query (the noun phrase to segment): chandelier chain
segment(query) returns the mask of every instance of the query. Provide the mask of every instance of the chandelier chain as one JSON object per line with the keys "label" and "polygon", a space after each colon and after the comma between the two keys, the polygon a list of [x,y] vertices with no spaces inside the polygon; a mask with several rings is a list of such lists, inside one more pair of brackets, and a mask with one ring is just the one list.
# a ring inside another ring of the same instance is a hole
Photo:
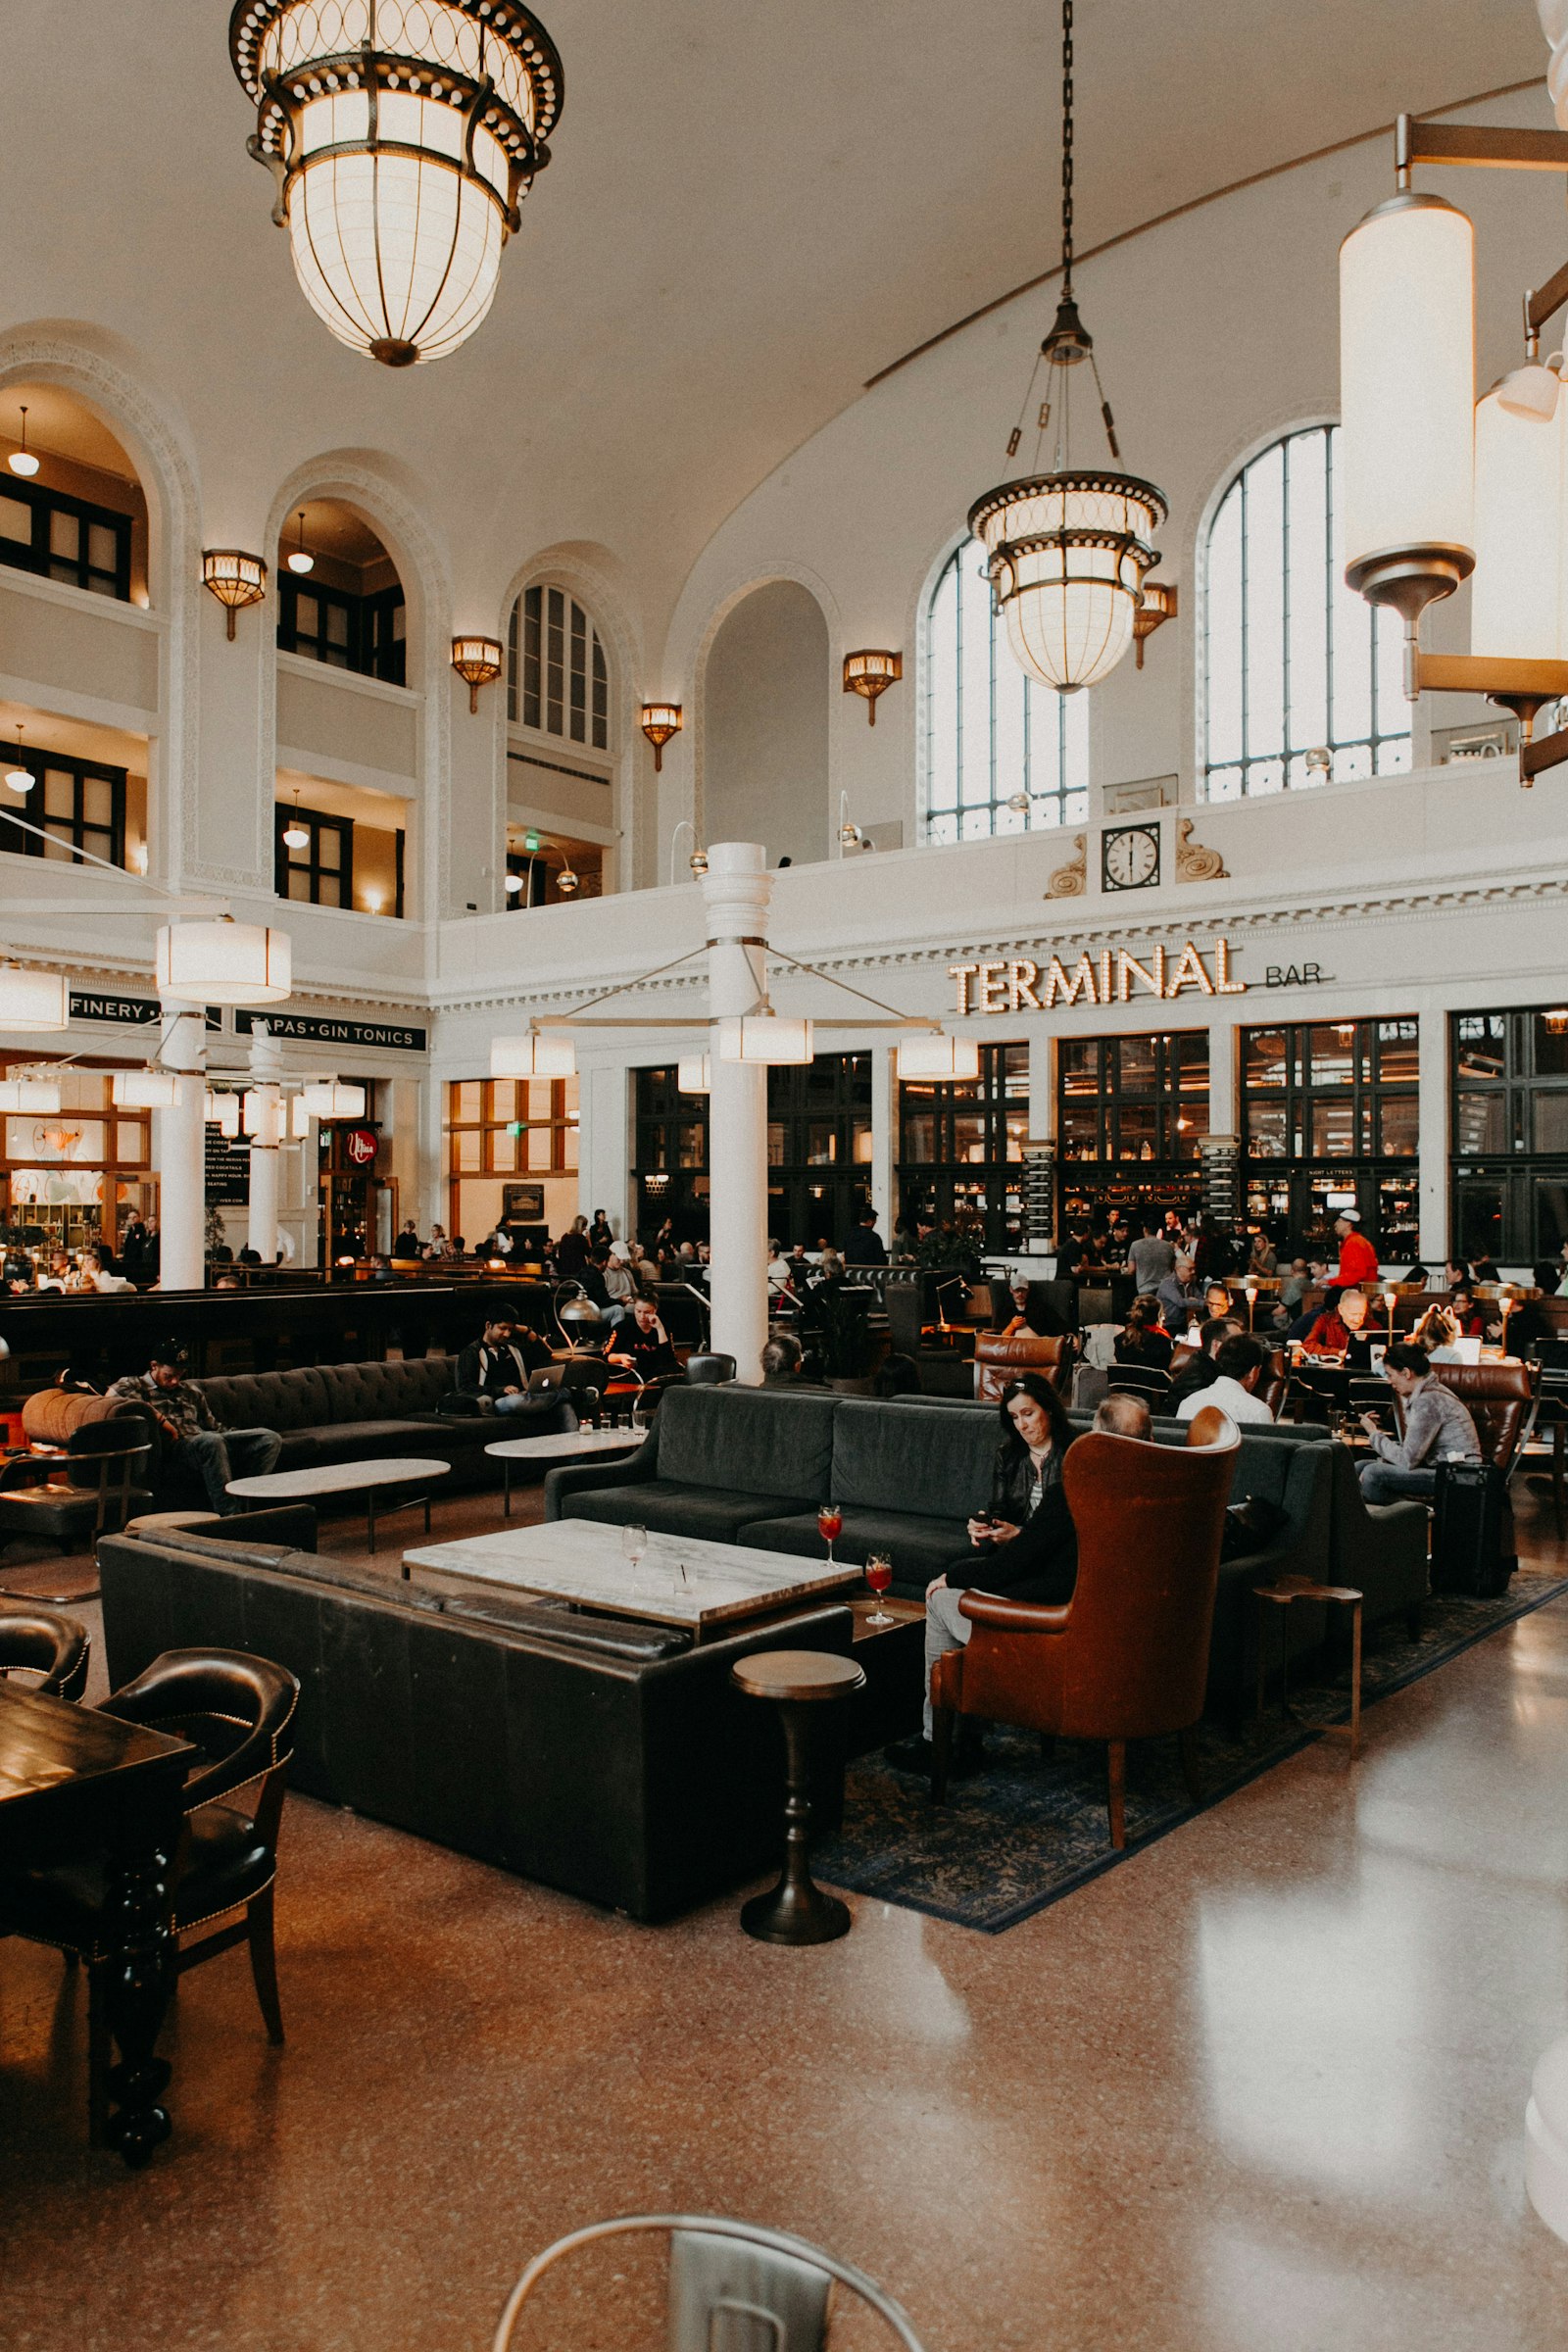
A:
{"label": "chandelier chain", "polygon": [[1063,293],[1070,298],[1072,290],[1074,152],[1073,147],[1073,110],[1074,96],[1073,74],[1073,0],[1062,0],[1062,122],[1061,207]]}

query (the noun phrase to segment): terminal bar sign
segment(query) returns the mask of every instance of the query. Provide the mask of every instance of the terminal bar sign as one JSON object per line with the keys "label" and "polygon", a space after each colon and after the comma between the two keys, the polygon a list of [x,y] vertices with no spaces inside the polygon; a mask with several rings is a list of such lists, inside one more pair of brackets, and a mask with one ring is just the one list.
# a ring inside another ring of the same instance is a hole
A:
{"label": "terminal bar sign", "polygon": [[1189,939],[1176,955],[1157,945],[1144,960],[1123,950],[1082,954],[1069,971],[1054,952],[1046,964],[1027,958],[955,964],[947,968],[956,986],[955,1012],[958,1015],[1013,1014],[1023,1010],[1048,1010],[1056,1005],[1128,1004],[1138,990],[1162,1001],[1174,1000],[1189,989],[1206,998],[1246,993],[1247,984],[1232,977],[1230,943],[1216,936],[1205,953]]}

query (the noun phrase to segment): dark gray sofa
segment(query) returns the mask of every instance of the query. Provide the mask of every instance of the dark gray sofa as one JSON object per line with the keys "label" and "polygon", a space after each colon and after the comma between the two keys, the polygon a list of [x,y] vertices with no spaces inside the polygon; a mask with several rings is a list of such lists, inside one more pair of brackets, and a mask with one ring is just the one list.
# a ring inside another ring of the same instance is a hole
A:
{"label": "dark gray sofa", "polygon": [[[508,1434],[506,1423],[490,1415],[457,1418],[442,1416],[438,1406],[453,1395],[455,1358],[422,1357],[404,1361],[309,1366],[283,1371],[211,1377],[193,1382],[222,1425],[233,1428],[263,1426],[278,1431],[283,1442],[277,1467],[285,1470],[404,1454],[441,1458],[454,1465],[445,1491],[501,1483],[499,1465],[485,1455],[485,1445]],[[167,1475],[155,1474],[168,1492]]]}
{"label": "dark gray sofa", "polygon": [[[220,1646],[262,1655],[289,1668],[301,1681],[290,1787],[644,1921],[665,1917],[721,1893],[776,1864],[783,1838],[783,1745],[775,1710],[741,1696],[728,1683],[734,1660],[781,1641],[776,1623],[693,1646],[689,1634],[462,1586],[435,1594],[304,1550],[166,1527],[102,1539],[99,1548],[108,1673],[117,1688],[169,1648]],[[834,1601],[790,1620],[789,1645],[847,1655],[854,1630],[850,1609]],[[844,1724],[824,1740],[816,1799],[826,1821],[842,1802]]]}
{"label": "dark gray sofa", "polygon": [[[546,1518],[585,1517],[718,1539],[765,1549],[821,1557],[815,1507],[830,1497],[841,1503],[845,1525],[834,1548],[847,1560],[861,1561],[872,1547],[892,1551],[895,1594],[917,1600],[932,1578],[967,1548],[966,1518],[988,1498],[999,1427],[995,1410],[732,1388],[692,1391],[676,1388],[666,1394],[652,1435],[636,1456],[609,1473],[593,1464],[552,1470],[545,1481]],[[1276,1502],[1286,1513],[1286,1528],[1270,1544],[1222,1564],[1211,1650],[1209,1698],[1234,1713],[1255,1685],[1257,1614],[1252,1586],[1289,1573],[1323,1578],[1328,1570],[1335,1469],[1330,1445],[1320,1439],[1290,1442],[1245,1430],[1238,1457],[1233,1493]],[[1318,1648],[1324,1640],[1324,1611],[1302,1604],[1287,1616],[1293,1655]],[[1155,1430],[1165,1442],[1184,1443],[1186,1430],[1171,1422]]]}

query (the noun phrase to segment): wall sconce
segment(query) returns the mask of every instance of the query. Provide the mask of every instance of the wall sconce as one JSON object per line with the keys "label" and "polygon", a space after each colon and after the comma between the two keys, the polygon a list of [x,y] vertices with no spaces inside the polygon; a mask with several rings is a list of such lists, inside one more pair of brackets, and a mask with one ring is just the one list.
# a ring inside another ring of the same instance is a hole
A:
{"label": "wall sconce", "polygon": [[1157,628],[1177,615],[1179,607],[1178,589],[1175,585],[1145,578],[1142,590],[1142,603],[1135,609],[1133,620],[1136,665],[1140,670],[1144,664],[1144,642]]}
{"label": "wall sconce", "polygon": [[228,640],[233,641],[235,634],[235,614],[238,610],[260,602],[265,598],[268,566],[263,558],[236,550],[205,550],[202,559],[203,583],[226,609]]}
{"label": "wall sconce", "polygon": [[682,706],[662,703],[645,703],[641,709],[641,729],[654,748],[656,772],[662,771],[662,747],[684,726]]}
{"label": "wall sconce", "polygon": [[1568,1032],[1568,1008],[1553,1008],[1544,1012],[1543,1018],[1545,1029],[1549,1034],[1560,1036]]}
{"label": "wall sconce", "polygon": [[887,650],[861,650],[845,655],[843,666],[843,691],[862,696],[867,705],[869,723],[874,727],[877,699],[893,684],[902,680],[902,652]]}
{"label": "wall sconce", "polygon": [[469,687],[470,714],[476,713],[478,687],[494,682],[501,674],[504,662],[504,650],[499,641],[477,636],[460,636],[452,640],[452,666]]}

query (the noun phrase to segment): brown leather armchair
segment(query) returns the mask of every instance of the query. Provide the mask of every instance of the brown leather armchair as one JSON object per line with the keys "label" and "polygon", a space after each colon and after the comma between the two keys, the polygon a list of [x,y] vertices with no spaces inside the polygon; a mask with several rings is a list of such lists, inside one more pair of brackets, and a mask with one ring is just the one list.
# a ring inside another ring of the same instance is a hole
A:
{"label": "brown leather armchair", "polygon": [[1507,1475],[1511,1469],[1532,1408],[1539,1373],[1536,1368],[1519,1361],[1490,1361],[1474,1365],[1440,1363],[1432,1365],[1433,1376],[1461,1398],[1476,1425],[1484,1459]]}
{"label": "brown leather armchair", "polygon": [[1006,1387],[1024,1371],[1043,1372],[1061,1396],[1069,1396],[1078,1344],[1071,1338],[1049,1338],[1026,1332],[1007,1339],[997,1333],[980,1333],[975,1340],[974,1361],[975,1396],[980,1401],[999,1402]]}
{"label": "brown leather armchair", "polygon": [[1078,1535],[1078,1573],[1073,1598],[1063,1606],[1043,1606],[965,1591],[959,1607],[974,1627],[968,1645],[943,1654],[933,1667],[934,1750],[933,1800],[945,1796],[955,1716],[965,1714],[1034,1729],[1044,1735],[1107,1742],[1108,1811],[1112,1845],[1125,1847],[1125,1748],[1127,1740],[1176,1735],[1190,1791],[1198,1797],[1194,1731],[1203,1706],[1221,1540],[1241,1435],[1219,1409],[1207,1406],[1193,1418],[1185,1449],[1091,1432],[1073,1444],[1063,1465],[1064,1492]]}

